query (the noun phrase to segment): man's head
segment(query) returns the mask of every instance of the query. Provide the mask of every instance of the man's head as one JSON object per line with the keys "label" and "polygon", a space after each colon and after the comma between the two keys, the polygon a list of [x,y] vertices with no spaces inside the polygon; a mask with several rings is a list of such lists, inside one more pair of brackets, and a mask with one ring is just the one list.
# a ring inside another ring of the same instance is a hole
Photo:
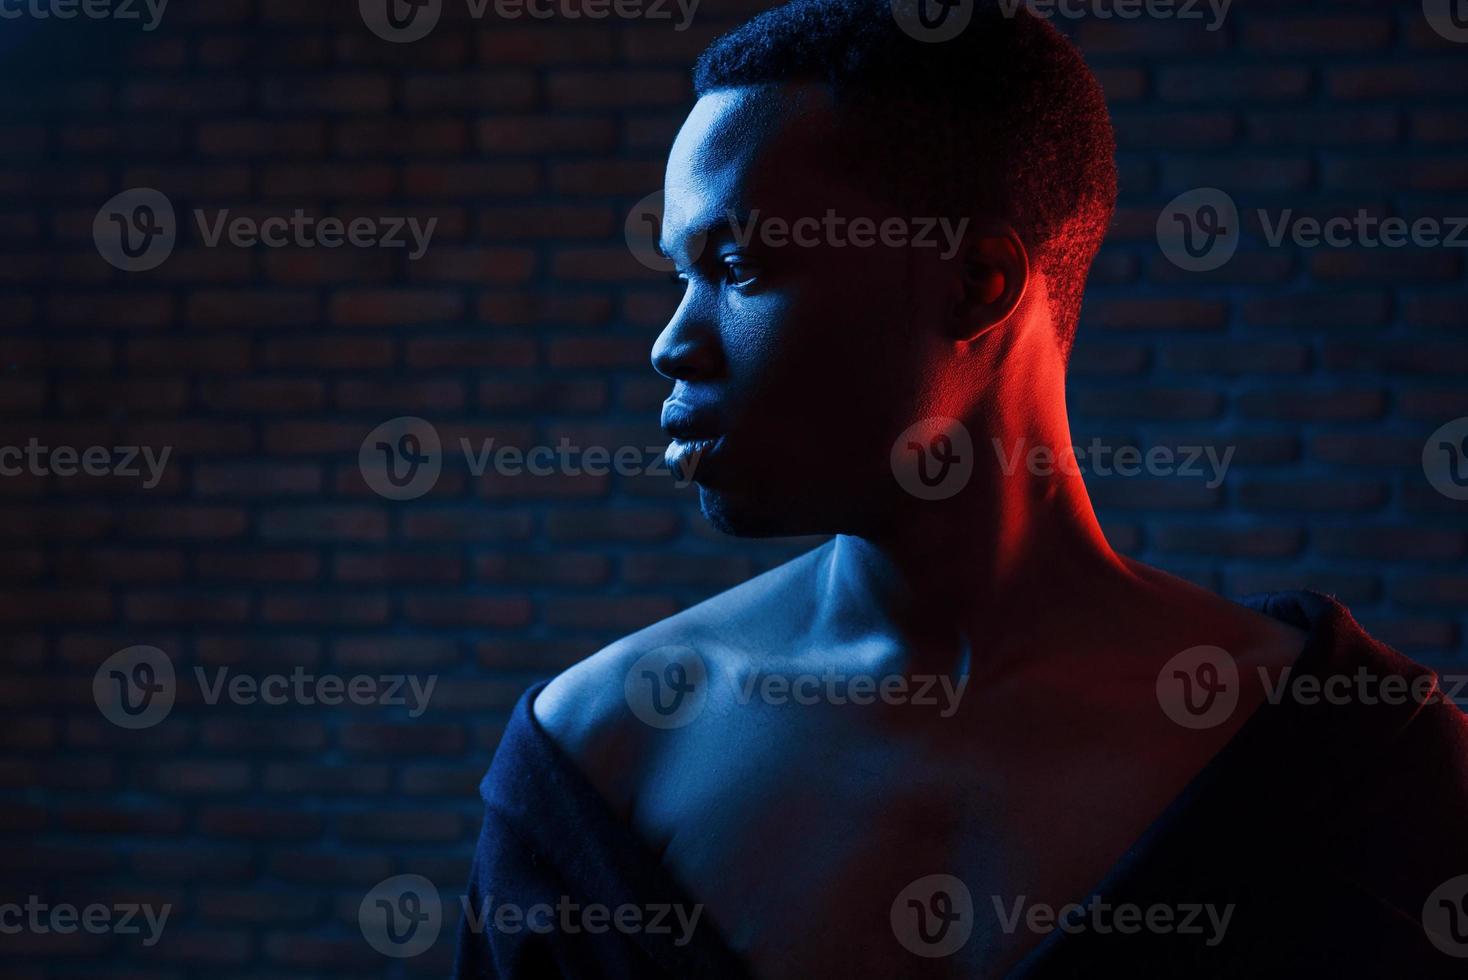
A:
{"label": "man's head", "polygon": [[684,442],[671,452],[702,453],[695,471],[707,515],[723,529],[744,534],[869,533],[901,507],[887,457],[897,435],[919,419],[943,415],[976,426],[979,440],[998,391],[1024,386],[1013,365],[1034,360],[1037,343],[1062,371],[1074,336],[1085,277],[1112,214],[1116,194],[1113,137],[1099,85],[1069,42],[1018,4],[1012,17],[982,0],[967,27],[954,39],[930,44],[905,34],[887,0],[798,0],[757,17],[713,43],[694,70],[698,101],[679,134],[667,164],[662,242],[685,283],[682,304],[654,348],[654,365],[677,383],[663,421]]}

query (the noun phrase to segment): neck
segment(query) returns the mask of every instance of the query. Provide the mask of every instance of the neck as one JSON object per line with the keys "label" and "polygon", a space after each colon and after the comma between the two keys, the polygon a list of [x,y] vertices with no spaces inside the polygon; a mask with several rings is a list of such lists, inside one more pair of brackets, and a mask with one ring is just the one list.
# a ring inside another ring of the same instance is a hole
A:
{"label": "neck", "polygon": [[1083,634],[1087,608],[1101,608],[1134,578],[1123,559],[1110,548],[1095,516],[1082,478],[1072,465],[1029,466],[1026,458],[1038,445],[1063,458],[1071,443],[1062,401],[1048,416],[1030,407],[1012,415],[1026,420],[1023,425],[1009,425],[1003,413],[984,413],[984,428],[971,424],[976,464],[968,486],[947,501],[913,501],[878,534],[837,536],[828,553],[822,599],[823,628],[837,635],[859,635],[874,630],[894,631],[916,649],[934,649],[938,658],[973,655],[977,658],[1042,630],[1070,626]]}

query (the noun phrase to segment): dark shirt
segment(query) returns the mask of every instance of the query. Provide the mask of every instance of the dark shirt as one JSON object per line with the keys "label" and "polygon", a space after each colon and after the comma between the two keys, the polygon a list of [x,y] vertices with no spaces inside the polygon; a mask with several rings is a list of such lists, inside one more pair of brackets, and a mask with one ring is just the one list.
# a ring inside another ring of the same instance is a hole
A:
{"label": "dark shirt", "polygon": [[[1027,978],[1098,976],[1227,977],[1468,977],[1468,722],[1429,671],[1370,638],[1339,603],[1318,593],[1290,592],[1249,597],[1244,604],[1307,631],[1306,645],[1279,695],[1266,701],[1088,895],[1076,897],[1080,917],[1050,931],[1010,975]],[[476,916],[488,897],[490,913],[482,929],[461,929],[458,977],[735,977],[749,974],[705,914],[685,929],[697,898],[687,895],[539,726],[530,710],[538,686],[520,701],[481,788],[487,811],[467,893]],[[493,909],[503,902],[518,907],[599,904],[609,911],[602,921],[584,921],[575,910],[539,914],[536,930],[496,926]],[[666,913],[662,930],[616,928],[617,908],[631,905],[646,926],[659,906],[682,907],[684,919]],[[945,970],[942,961],[912,956],[914,975]],[[1229,914],[1222,932],[1211,925],[1203,907]],[[977,898],[964,915],[999,915]],[[1150,912],[1163,924],[1161,928],[1136,928]]]}

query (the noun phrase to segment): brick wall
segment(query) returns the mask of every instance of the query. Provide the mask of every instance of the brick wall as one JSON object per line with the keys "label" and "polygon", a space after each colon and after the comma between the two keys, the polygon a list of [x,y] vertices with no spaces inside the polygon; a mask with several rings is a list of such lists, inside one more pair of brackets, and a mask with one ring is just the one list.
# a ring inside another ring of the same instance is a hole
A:
{"label": "brick wall", "polygon": [[[293,976],[444,972],[478,814],[476,785],[519,691],[599,646],[800,552],[811,543],[722,540],[699,520],[692,494],[652,475],[477,475],[452,451],[428,493],[399,501],[375,493],[358,455],[373,428],[402,415],[424,418],[446,446],[654,447],[663,385],[648,368],[648,347],[674,304],[663,279],[635,262],[621,231],[630,206],[661,183],[662,156],[688,103],[686,66],[707,41],[759,5],[706,0],[683,32],[665,20],[471,20],[458,0],[422,41],[388,44],[343,0],[174,0],[154,31],[121,20],[8,19],[0,42],[0,317],[0,446],[171,448],[159,478],[33,472],[0,478],[0,620],[3,630],[0,881],[10,901],[170,905],[163,938],[28,931],[0,937],[6,969],[19,976]],[[1228,478],[1094,478],[1097,506],[1118,548],[1230,595],[1308,586],[1337,594],[1381,637],[1442,670],[1463,669],[1468,504],[1433,490],[1422,465],[1428,434],[1468,412],[1468,319],[1461,248],[1270,247],[1256,213],[1468,216],[1468,48],[1435,33],[1416,2],[1248,2],[1212,31],[1199,20],[1062,20],[1096,66],[1114,106],[1122,175],[1121,209],[1089,290],[1069,391],[1077,444],[1233,447]],[[207,245],[189,215],[285,216],[437,219],[430,248],[415,261],[401,248]],[[379,880],[408,872],[437,882],[449,907],[441,938],[421,957],[384,959],[358,930],[358,904]],[[262,703],[209,695],[214,680],[293,674],[437,679],[430,705]],[[1239,253],[1215,271],[1185,272],[1159,248],[1158,215],[1179,194],[1201,186],[1225,190],[1244,217]],[[93,229],[104,201],[139,186],[160,190],[179,216],[175,248],[156,269],[126,272],[103,260]],[[94,699],[93,676],[117,652],[142,645],[162,650],[178,676],[168,717],[136,730],[113,725]]]}

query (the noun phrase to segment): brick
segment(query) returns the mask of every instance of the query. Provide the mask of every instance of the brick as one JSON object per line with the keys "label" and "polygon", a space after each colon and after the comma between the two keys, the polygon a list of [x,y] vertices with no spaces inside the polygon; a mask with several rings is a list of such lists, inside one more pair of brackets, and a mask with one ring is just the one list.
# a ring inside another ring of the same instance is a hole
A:
{"label": "brick", "polygon": [[1088,417],[1111,418],[1188,419],[1210,418],[1218,415],[1223,405],[1223,396],[1216,391],[1194,388],[1141,388],[1128,386],[1124,388],[1088,388],[1072,389],[1070,399],[1079,411]]}
{"label": "brick", "polygon": [[384,513],[376,508],[323,505],[271,508],[261,514],[259,526],[261,533],[266,539],[308,541],[379,541],[385,539],[387,532],[387,521]]}
{"label": "brick", "polygon": [[406,108],[414,112],[445,110],[467,110],[477,112],[501,109],[526,109],[534,103],[537,91],[535,75],[517,69],[408,77],[403,85],[403,101]]}
{"label": "brick", "polygon": [[260,100],[266,110],[279,113],[309,112],[371,113],[387,111],[392,105],[392,81],[387,75],[376,73],[342,73],[323,76],[301,75],[294,76],[274,75],[265,77],[260,84]]}
{"label": "brick", "polygon": [[539,169],[531,163],[507,162],[503,163],[463,163],[441,164],[417,163],[405,166],[403,178],[405,191],[410,197],[463,199],[470,198],[523,197],[536,193],[540,188]]}
{"label": "brick", "polygon": [[617,142],[617,127],[614,119],[590,115],[566,116],[558,114],[554,117],[531,115],[497,115],[479,120],[474,131],[477,148],[484,153],[498,155],[522,153],[547,153],[571,151],[613,151]]}
{"label": "brick", "polygon": [[552,110],[619,109],[678,105],[691,100],[688,83],[683,72],[676,70],[645,70],[624,69],[599,71],[553,70],[547,78],[546,94]]}
{"label": "brick", "polygon": [[1432,61],[1424,59],[1402,64],[1369,64],[1360,66],[1328,68],[1323,71],[1323,90],[1332,99],[1345,100],[1414,97],[1434,98],[1444,91],[1456,90],[1468,84],[1468,67],[1460,61]]}
{"label": "brick", "polygon": [[1296,479],[1247,480],[1239,488],[1239,503],[1247,511],[1273,512],[1277,511],[1368,512],[1380,508],[1387,499],[1387,488],[1379,481],[1366,479],[1320,478],[1294,478]]}
{"label": "brick", "polygon": [[1097,328],[1129,330],[1146,329],[1181,329],[1204,330],[1218,329],[1224,325],[1227,316],[1225,304],[1218,301],[1181,298],[1174,299],[1135,298],[1123,300],[1118,299],[1092,302],[1087,305],[1087,322]]}
{"label": "brick", "polygon": [[1246,343],[1232,340],[1224,341],[1203,340],[1178,342],[1162,347],[1160,362],[1164,370],[1185,373],[1211,373],[1231,375],[1291,374],[1303,371],[1308,364],[1309,352],[1304,344],[1289,342]]}
{"label": "brick", "polygon": [[1313,533],[1314,544],[1323,556],[1353,560],[1429,562],[1449,561],[1461,558],[1468,549],[1468,538],[1464,532],[1436,527],[1401,525],[1357,525],[1321,528]]}
{"label": "brick", "polygon": [[321,560],[315,552],[299,550],[281,551],[255,551],[239,553],[228,551],[201,553],[195,561],[194,569],[197,576],[209,580],[262,582],[307,582],[316,580],[320,576]]}
{"label": "brick", "polygon": [[332,323],[341,325],[378,327],[453,321],[463,318],[464,299],[456,291],[424,289],[392,291],[363,289],[339,291],[331,299],[329,316]]}
{"label": "brick", "polygon": [[291,120],[276,122],[254,119],[203,121],[196,130],[196,146],[204,155],[236,157],[307,156],[322,154],[326,147],[326,127],[321,121],[297,121]]}
{"label": "brick", "polygon": [[1158,72],[1157,93],[1164,101],[1177,102],[1222,101],[1235,102],[1242,99],[1263,99],[1275,102],[1302,99],[1311,89],[1311,71],[1305,67],[1260,66],[1164,68]]}
{"label": "brick", "polygon": [[1356,52],[1383,48],[1391,42],[1394,34],[1393,25],[1389,19],[1373,15],[1330,14],[1326,15],[1292,16],[1261,18],[1245,21],[1242,26],[1241,47],[1248,51],[1269,54],[1311,54]]}
{"label": "brick", "polygon": [[409,148],[414,156],[463,154],[469,145],[469,129],[463,121],[450,118],[438,119],[391,118],[344,121],[333,126],[330,136],[332,149],[344,156],[394,156]]}
{"label": "brick", "polygon": [[190,297],[183,314],[189,324],[208,328],[219,327],[275,328],[308,326],[321,320],[318,297],[307,291],[212,290],[195,292]]}
{"label": "brick", "polygon": [[1155,530],[1153,540],[1159,549],[1167,553],[1229,557],[1264,558],[1290,557],[1299,553],[1305,536],[1298,528],[1289,526],[1266,526],[1254,525],[1242,527],[1212,526],[1189,523],[1162,525]]}
{"label": "brick", "polygon": [[509,553],[501,552],[478,554],[475,559],[474,572],[476,579],[489,583],[519,586],[587,586],[604,584],[610,579],[611,563],[607,556],[593,553],[557,552],[549,553]]}
{"label": "brick", "polygon": [[1258,389],[1244,392],[1238,396],[1238,409],[1243,416],[1253,418],[1298,421],[1344,421],[1377,419],[1385,412],[1386,400],[1380,389],[1335,389],[1319,391],[1291,387],[1274,389]]}
{"label": "brick", "polygon": [[522,597],[504,596],[446,595],[409,595],[403,599],[403,612],[410,622],[433,626],[461,625],[482,628],[523,626],[531,620],[531,607],[529,601]]}
{"label": "brick", "polygon": [[1242,318],[1251,326],[1271,328],[1300,328],[1324,326],[1334,329],[1383,325],[1387,321],[1390,309],[1389,295],[1385,292],[1332,289],[1255,298],[1243,303]]}

